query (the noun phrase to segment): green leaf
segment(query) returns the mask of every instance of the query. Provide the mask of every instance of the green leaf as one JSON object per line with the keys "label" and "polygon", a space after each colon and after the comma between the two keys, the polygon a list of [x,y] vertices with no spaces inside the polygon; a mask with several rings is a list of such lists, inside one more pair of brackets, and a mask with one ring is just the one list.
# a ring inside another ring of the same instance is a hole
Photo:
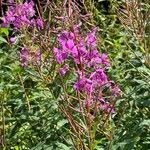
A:
{"label": "green leaf", "polygon": [[8,28],[0,28],[0,33],[4,33],[7,37],[9,34]]}
{"label": "green leaf", "polygon": [[148,120],[143,120],[143,122],[139,125],[142,126],[150,126],[150,119],[146,119]]}
{"label": "green leaf", "polygon": [[8,43],[6,39],[1,36],[0,37],[0,43]]}
{"label": "green leaf", "polygon": [[13,147],[16,149],[14,150],[19,150],[19,147],[17,146]]}
{"label": "green leaf", "polygon": [[70,150],[70,148],[64,144],[59,142],[57,142],[57,146],[61,149],[58,150]]}
{"label": "green leaf", "polygon": [[67,123],[69,122],[65,119],[62,120],[60,120],[57,124],[57,129],[59,129]]}

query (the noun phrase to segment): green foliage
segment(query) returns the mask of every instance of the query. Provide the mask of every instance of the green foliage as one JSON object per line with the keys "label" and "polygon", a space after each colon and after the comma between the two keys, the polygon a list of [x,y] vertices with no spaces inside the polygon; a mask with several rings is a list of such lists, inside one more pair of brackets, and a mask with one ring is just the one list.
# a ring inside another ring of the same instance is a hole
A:
{"label": "green foliage", "polygon": [[[41,82],[37,82],[38,75],[28,70],[26,72],[20,68],[18,60],[18,53],[17,47],[10,47],[3,42],[3,46],[0,50],[0,81],[1,111],[0,115],[2,118],[0,121],[1,137],[6,136],[2,139],[4,144],[6,144],[5,149],[16,149],[22,150],[31,149],[55,149],[63,147],[63,143],[66,144],[65,140],[67,140],[67,132],[65,135],[65,131],[64,126],[68,123],[66,121],[58,110],[56,103],[57,94],[60,92],[54,89],[54,98],[49,90],[49,85],[44,86]],[[27,104],[29,100],[29,105]],[[28,108],[30,104],[30,109]]]}
{"label": "green foliage", "polygon": [[[117,102],[115,114],[111,118],[111,122],[108,129],[104,132],[105,137],[101,135],[97,135],[93,145],[93,150],[148,150],[150,146],[150,95],[150,62],[144,58],[149,58],[149,40],[150,34],[148,33],[149,29],[149,22],[146,28],[146,36],[141,44],[133,35],[131,30],[124,28],[126,24],[122,24],[117,15],[117,9],[123,8],[124,4],[124,1],[110,0],[98,0],[93,3],[93,1],[85,0],[85,8],[82,7],[83,11],[89,11],[92,15],[85,25],[88,29],[88,25],[95,25],[100,28],[98,34],[99,41],[98,45],[99,51],[107,53],[112,67],[108,71],[109,77],[113,80],[115,80],[122,90],[122,95]],[[69,133],[71,132],[67,121],[58,108],[58,102],[62,102],[59,97],[63,90],[61,86],[62,79],[53,72],[50,72],[56,69],[54,64],[49,72],[44,70],[46,75],[51,74],[54,81],[44,80],[45,76],[41,76],[36,69],[29,68],[25,70],[19,67],[18,52],[20,41],[18,41],[16,45],[9,45],[7,40],[9,33],[9,29],[4,28],[0,28],[0,101],[1,105],[0,122],[0,141],[2,141],[1,149],[4,145],[4,149],[21,150],[66,150],[73,149],[71,146],[72,142]],[[145,2],[142,3],[142,9],[144,12],[149,8],[149,4]],[[108,10],[105,9],[106,1],[109,5]],[[148,43],[146,49],[143,43]],[[68,92],[72,93],[71,89],[67,88]],[[62,82],[66,82],[65,77]],[[78,117],[76,113],[74,117]]]}
{"label": "green foliage", "polygon": [[[116,10],[121,8],[124,4],[123,2],[111,1],[110,6],[109,12],[106,13],[99,9],[104,1],[100,1],[97,3],[95,3],[95,7],[93,7],[93,15],[94,13],[93,21],[100,29],[99,33],[100,43],[99,47],[102,52],[106,52],[109,56],[111,62],[112,68],[108,70],[110,77],[114,80],[119,84],[122,91],[122,97],[118,100],[117,104],[116,113],[113,118],[114,125],[112,127],[112,139],[104,148],[112,150],[127,150],[131,149],[140,150],[145,150],[149,149],[150,145],[150,127],[149,129],[150,103],[150,70],[149,66],[145,62],[145,51],[143,47],[142,43],[140,43],[129,33],[130,31],[125,28],[118,19],[117,15]],[[146,41],[148,36],[149,38],[149,33],[145,38]],[[145,3],[145,6],[148,5],[148,3]]]}

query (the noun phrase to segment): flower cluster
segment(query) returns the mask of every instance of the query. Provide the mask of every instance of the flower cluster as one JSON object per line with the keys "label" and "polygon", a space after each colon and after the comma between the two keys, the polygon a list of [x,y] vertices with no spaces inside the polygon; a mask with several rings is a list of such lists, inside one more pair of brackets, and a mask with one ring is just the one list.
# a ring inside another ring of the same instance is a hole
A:
{"label": "flower cluster", "polygon": [[41,51],[39,49],[34,52],[29,52],[29,49],[28,49],[24,47],[20,50],[20,65],[21,67],[25,67],[30,63],[33,65],[40,65],[41,59]]}
{"label": "flower cluster", "polygon": [[6,15],[2,18],[3,23],[2,26],[4,27],[8,27],[9,25],[13,25],[15,29],[18,29],[24,26],[27,26],[32,25],[36,26],[41,29],[43,28],[43,21],[39,18],[35,19],[33,18],[35,14],[34,7],[34,5],[32,1],[30,3],[26,2],[22,4],[22,3],[10,6],[7,12],[6,11]]}
{"label": "flower cluster", "polygon": [[108,78],[105,72],[106,72],[106,68],[110,66],[108,62],[108,59],[106,54],[100,54],[97,48],[96,38],[95,34],[97,29],[95,28],[89,32],[84,36],[80,34],[78,26],[74,26],[70,31],[65,30],[58,34],[57,41],[59,46],[54,48],[53,52],[56,60],[58,64],[65,64],[65,66],[60,69],[62,73],[60,74],[64,76],[67,71],[69,70],[68,61],[69,60],[73,61],[74,63],[77,67],[76,72],[77,80],[73,86],[74,90],[78,92],[82,92],[86,100],[86,104],[91,105],[97,102],[102,111],[103,110],[107,112],[114,112],[114,110],[113,106],[109,103],[111,99],[107,99],[103,97],[104,95],[104,89],[106,89],[110,92],[113,97],[117,97],[120,93],[120,91],[117,85],[115,85],[113,81],[108,80]]}
{"label": "flower cluster", "polygon": [[20,60],[21,64],[19,65],[22,67],[24,67],[28,65],[29,56],[29,52],[27,48],[22,48],[20,52]]}

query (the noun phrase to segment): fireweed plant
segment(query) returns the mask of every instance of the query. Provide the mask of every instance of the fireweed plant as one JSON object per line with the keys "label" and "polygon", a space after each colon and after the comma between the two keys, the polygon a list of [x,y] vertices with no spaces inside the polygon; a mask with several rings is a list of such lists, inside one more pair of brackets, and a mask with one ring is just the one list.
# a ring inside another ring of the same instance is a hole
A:
{"label": "fireweed plant", "polygon": [[[33,30],[33,27],[38,29],[39,30],[43,29],[44,28],[44,24],[43,20],[39,17],[36,17],[35,15],[34,4],[32,1],[28,2],[15,4],[13,0],[7,2],[11,5],[10,6],[4,17],[2,17],[2,22],[3,20],[2,27],[8,27],[13,26],[13,32],[16,33],[21,32],[25,34],[26,30],[28,29],[28,30],[32,28]],[[37,49],[31,52],[28,48],[24,47],[22,47],[20,51],[20,66],[23,67],[27,66],[30,63],[34,64],[32,65],[37,65],[40,63],[41,57],[41,53],[40,49]],[[10,43],[13,44],[15,43],[16,38],[14,37],[10,37]]]}
{"label": "fireweed plant", "polygon": [[[120,94],[120,90],[117,85],[113,81],[109,80],[106,74],[106,70],[110,67],[106,53],[100,54],[97,48],[96,33],[97,29],[95,28],[88,32],[83,35],[80,30],[80,26],[74,25],[69,31],[64,29],[61,33],[57,35],[57,42],[58,46],[53,49],[55,59],[59,66],[61,66],[58,71],[63,80],[64,76],[69,73],[74,75],[76,79],[73,83],[71,83],[75,98],[74,99],[78,102],[74,105],[74,101],[66,99],[66,103],[67,107],[63,105],[60,105],[60,109],[67,117],[68,121],[70,124],[73,132],[76,137],[78,142],[74,142],[76,147],[79,149],[94,149],[95,139],[98,132],[99,121],[103,122],[101,127],[104,127],[109,118],[111,114],[115,112],[114,106],[117,98]],[[75,112],[80,114],[80,119],[75,117]],[[73,112],[68,110],[72,108]],[[104,119],[104,120],[101,120],[101,117]],[[80,145],[76,145],[77,143]],[[62,86],[65,87],[65,85]]]}
{"label": "fireweed plant", "polygon": [[[70,126],[69,129],[70,136],[74,148],[80,150],[92,150],[96,148],[98,138],[102,138],[104,137],[111,140],[111,134],[109,122],[112,114],[115,113],[115,105],[117,98],[120,94],[120,90],[113,80],[109,80],[109,79],[106,73],[110,66],[107,55],[106,53],[100,54],[97,47],[97,39],[96,35],[97,29],[96,27],[87,32],[83,32],[81,25],[74,25],[70,25],[70,28],[63,28],[59,31],[54,33],[55,40],[52,45],[54,46],[47,51],[48,55],[46,56],[40,52],[41,50],[39,45],[34,52],[27,41],[22,44],[21,49],[19,55],[20,62],[20,66],[24,69],[29,66],[40,66],[40,72],[46,63],[48,66],[50,60],[50,65],[54,66],[52,72],[56,72],[52,75],[49,73],[51,80],[48,82],[54,82],[55,78],[59,78],[59,82],[61,89],[59,95],[57,99],[59,108],[63,113],[67,119]],[[13,24],[14,32],[22,32],[25,34],[25,30],[35,27],[39,33],[44,27],[44,21],[40,18],[34,18],[35,14],[33,2],[26,2],[22,4],[13,5],[9,8],[4,17],[2,18],[3,22],[2,27],[8,27]],[[32,36],[29,39],[35,38],[36,35],[29,34],[28,36]],[[48,48],[47,42],[43,44]],[[28,105],[30,108],[30,103],[28,99]],[[13,44],[14,39],[10,40]],[[49,90],[53,95],[52,89]],[[51,59],[46,59],[49,57]],[[46,84],[44,80],[42,81]],[[45,73],[43,70],[43,74]],[[57,86],[59,85],[53,84]]]}
{"label": "fireweed plant", "polygon": [[12,4],[11,5],[6,13],[6,14],[2,19],[3,23],[2,26],[5,27],[10,27],[8,26],[13,25],[14,29],[18,29],[23,28],[30,26],[36,26],[41,29],[43,28],[43,22],[40,18],[36,18],[35,20],[34,15],[35,17],[34,5],[32,1],[30,2],[26,2],[22,4],[23,3],[16,4],[18,5],[13,4],[13,1],[12,1],[8,3]]}

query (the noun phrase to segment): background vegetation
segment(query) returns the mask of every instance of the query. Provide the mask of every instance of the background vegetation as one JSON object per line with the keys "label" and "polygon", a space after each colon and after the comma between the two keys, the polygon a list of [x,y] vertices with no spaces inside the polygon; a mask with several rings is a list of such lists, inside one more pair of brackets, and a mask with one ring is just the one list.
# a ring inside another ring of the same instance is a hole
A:
{"label": "background vegetation", "polygon": [[[84,27],[95,26],[99,28],[97,35],[99,43],[98,47],[100,52],[104,52],[108,54],[111,67],[108,71],[109,77],[118,84],[122,92],[116,104],[116,109],[111,118],[111,122],[104,136],[100,135],[96,140],[95,150],[150,150],[150,65],[150,16],[150,4],[148,0],[139,1],[131,0],[132,1],[102,0],[93,1],[91,0],[85,0],[84,3],[78,2],[80,15],[84,15],[88,13],[90,16],[88,19],[82,20]],[[73,149],[69,132],[69,127],[68,122],[58,107],[58,103],[57,99],[61,90],[57,82],[59,82],[57,79],[51,84],[43,82],[36,69],[29,68],[25,69],[19,66],[18,49],[21,42],[21,34],[14,35],[18,38],[13,46],[8,39],[13,35],[11,29],[4,28],[0,28],[0,106],[1,110],[0,117],[0,148],[6,150],[12,149],[17,150],[66,150]],[[59,28],[59,22],[55,22],[55,16],[60,14],[61,6],[61,1],[55,1],[51,7],[51,19],[50,24],[51,28],[58,26]],[[28,100],[30,103],[30,111],[28,108]],[[47,11],[43,15],[47,16]],[[48,75],[47,71],[45,74]],[[41,30],[41,35],[43,34]]]}

